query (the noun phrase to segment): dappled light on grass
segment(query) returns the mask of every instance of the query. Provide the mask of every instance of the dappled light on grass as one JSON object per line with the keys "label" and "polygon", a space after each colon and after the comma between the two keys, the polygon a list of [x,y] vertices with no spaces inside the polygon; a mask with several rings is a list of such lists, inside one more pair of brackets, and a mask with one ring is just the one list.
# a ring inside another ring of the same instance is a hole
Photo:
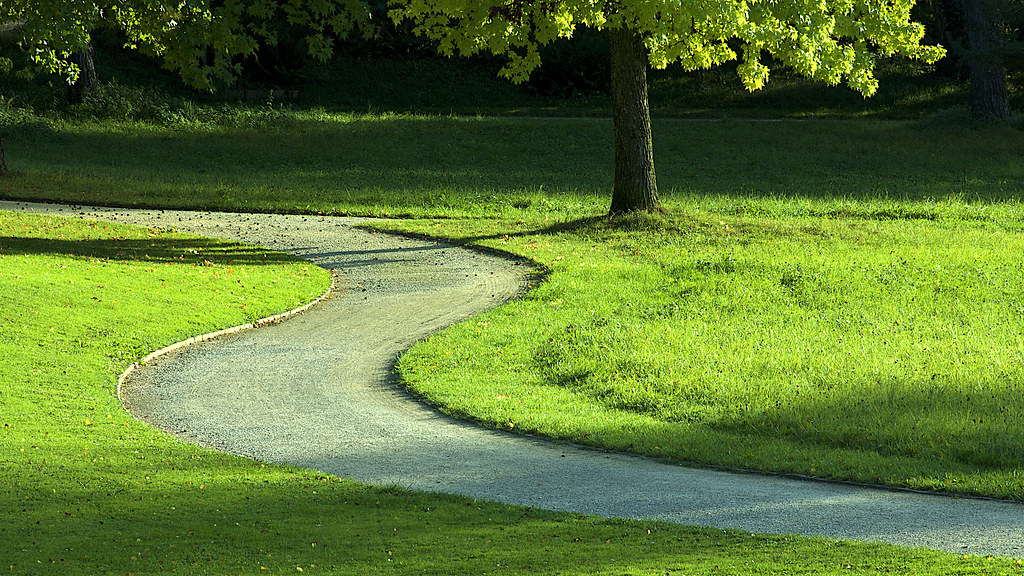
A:
{"label": "dappled light on grass", "polygon": [[[486,243],[536,260],[551,269],[546,281],[519,301],[419,345],[400,361],[401,376],[412,388],[451,411],[503,427],[684,461],[1024,499],[1022,419],[1024,415],[1024,351],[1021,333],[1024,274],[1016,258],[1024,249],[1020,228],[956,221],[807,218],[799,219],[741,218],[690,211],[627,225],[594,221],[560,230],[506,235]],[[474,237],[472,220],[435,222],[434,233]]]}

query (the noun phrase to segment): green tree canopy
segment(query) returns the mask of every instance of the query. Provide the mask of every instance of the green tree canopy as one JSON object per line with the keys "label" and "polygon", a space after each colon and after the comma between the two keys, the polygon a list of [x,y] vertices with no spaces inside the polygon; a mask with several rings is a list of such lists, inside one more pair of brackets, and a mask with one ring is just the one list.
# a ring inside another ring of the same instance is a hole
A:
{"label": "green tree canopy", "polygon": [[771,65],[787,66],[807,77],[833,85],[843,82],[866,96],[878,90],[874,70],[877,55],[900,55],[932,63],[945,53],[941,47],[921,45],[925,27],[909,19],[914,0],[393,0],[393,20],[412,20],[416,32],[438,41],[442,54],[473,55],[484,51],[509,57],[501,74],[519,83],[541,64],[538,47],[561,37],[571,37],[579,26],[610,30],[613,115],[615,130],[615,172],[610,213],[660,210],[655,177],[646,77],[647,65],[660,69],[675,61],[688,70],[705,69],[739,59],[738,74],[749,91],[759,89],[768,81]]}
{"label": "green tree canopy", "polygon": [[909,19],[914,0],[599,0],[397,0],[392,15],[395,20],[412,19],[418,33],[439,41],[442,54],[471,55],[485,51],[510,57],[501,74],[515,81],[523,81],[540,63],[538,47],[560,37],[571,37],[577,27],[610,28],[627,27],[642,36],[652,68],[663,68],[676,61],[688,70],[704,69],[739,59],[738,75],[750,91],[765,86],[770,72],[765,55],[809,78],[834,85],[843,82],[868,96],[878,88],[873,72],[876,55],[896,55],[932,62],[944,55],[941,47],[920,45],[925,27]]}
{"label": "green tree canopy", "polygon": [[[19,46],[29,57],[30,70],[58,74],[73,83],[80,71],[72,55],[87,44],[93,31],[103,27],[117,29],[124,33],[128,47],[162,58],[166,67],[178,71],[188,84],[201,88],[208,88],[233,77],[239,70],[238,57],[251,53],[261,43],[273,44],[277,42],[275,22],[283,21],[300,26],[308,32],[305,39],[311,54],[322,59],[332,56],[334,40],[357,29],[368,30],[369,10],[362,0],[148,0],[144,2],[129,0],[3,0],[0,4],[0,28],[15,36]],[[0,53],[0,71],[9,71],[13,64],[11,56]]]}

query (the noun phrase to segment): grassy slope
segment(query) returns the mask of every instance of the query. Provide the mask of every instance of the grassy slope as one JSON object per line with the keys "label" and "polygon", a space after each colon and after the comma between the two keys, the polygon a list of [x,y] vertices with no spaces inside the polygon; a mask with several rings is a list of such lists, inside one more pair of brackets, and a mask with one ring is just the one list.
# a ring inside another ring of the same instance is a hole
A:
{"label": "grassy slope", "polygon": [[[14,573],[119,572],[294,572],[298,569],[338,573],[539,573],[591,574],[732,573],[1018,573],[1021,565],[788,538],[750,538],[743,535],[556,515],[354,486],[305,472],[262,466],[173,443],[123,417],[109,395],[109,383],[117,358],[100,384],[83,388],[64,374],[44,380],[0,378],[5,423],[14,390],[44,389],[23,413],[25,424],[0,430],[0,465],[8,486],[2,493],[0,516],[21,521],[0,526],[0,554]],[[77,110],[79,117],[145,117],[168,121],[170,129],[122,125],[40,123],[29,113],[28,124],[11,128],[12,108],[0,111],[15,179],[0,179],[0,194],[8,196],[244,209],[500,218],[492,222],[420,221],[405,227],[493,244],[534,257],[554,270],[544,291],[533,294],[534,305],[567,308],[559,290],[574,293],[594,276],[577,275],[580,253],[615,265],[617,274],[640,266],[654,287],[680,278],[658,266],[696,267],[717,285],[736,275],[732,256],[719,250],[688,263],[671,254],[678,244],[649,239],[651,230],[632,232],[586,225],[574,234],[538,229],[602,212],[610,164],[609,122],[577,123],[380,116],[334,116],[209,108],[185,102],[170,107],[142,92]],[[955,109],[934,121],[903,123],[693,124],[656,120],[660,180],[677,214],[671,222],[639,223],[640,228],[689,230],[692,223],[719,247],[742,237],[716,232],[716,223],[749,233],[751,222],[791,228],[813,216],[810,226],[829,229],[834,218],[925,218],[1015,221],[1020,142],[1019,132],[964,132]],[[350,93],[335,89],[337,71],[326,71],[323,90],[303,86],[304,101],[331,109],[602,116],[607,103],[600,97],[557,102],[512,91],[488,70],[469,74],[459,65],[424,74],[423,64],[394,62],[388,67],[349,65]],[[963,105],[964,90],[923,78],[884,82],[881,96],[861,103],[833,90],[823,91],[784,81],[757,95],[738,95],[732,79],[715,72],[693,76],[651,75],[656,116],[879,116],[913,118]],[[762,279],[795,288],[808,279],[805,270],[778,270]],[[82,361],[121,349],[123,339],[92,342]],[[80,426],[71,417],[85,412],[111,415]],[[491,332],[483,348],[494,342],[495,325],[467,324],[469,331]],[[190,314],[165,324],[191,335]],[[565,327],[559,344],[589,336]],[[55,390],[80,390],[69,405]],[[757,246],[770,246],[771,236],[755,234]],[[596,250],[592,238],[611,243],[608,250]],[[143,339],[157,326],[151,322],[138,331]],[[130,347],[133,354],[152,346],[148,341]],[[211,120],[234,129],[205,128]],[[547,369],[557,376],[560,364],[548,362]]]}
{"label": "grassy slope", "polygon": [[[494,425],[676,460],[1024,499],[1021,385],[1024,381],[1024,342],[1019,331],[1024,280],[1018,258],[1024,243],[1021,227],[969,222],[888,221],[854,218],[762,218],[725,216],[681,208],[667,223],[644,223],[640,230],[587,222],[568,230],[523,229],[485,244],[543,261],[550,271],[547,281],[520,300],[415,346],[399,363],[407,385],[453,412]],[[401,222],[400,228],[461,237],[486,233],[489,227],[473,221]]]}
{"label": "grassy slope", "polygon": [[113,390],[115,374],[146,351],[189,335],[253,319],[312,297],[325,287],[327,277],[310,266],[240,245],[118,225],[0,213],[0,287],[4,302],[0,356],[0,518],[0,572],[14,574],[206,574],[251,573],[376,574],[712,574],[872,574],[883,572],[926,574],[1021,573],[1021,563],[800,538],[770,537],[551,513],[445,497],[365,487],[312,472],[262,464],[183,444],[130,418],[117,403]]}
{"label": "grassy slope", "polygon": [[[1022,498],[1019,445],[1021,345],[1018,335],[1021,273],[1013,258],[1021,241],[1017,186],[1024,135],[1013,129],[968,130],[916,122],[846,121],[660,121],[656,132],[661,184],[674,215],[670,220],[609,229],[586,221],[607,202],[601,190],[610,169],[606,121],[326,115],[301,113],[258,119],[263,127],[174,129],[123,124],[29,125],[12,130],[11,160],[24,174],[0,181],[0,193],[12,196],[230,209],[445,216],[447,220],[408,225],[417,231],[488,243],[535,259],[553,270],[546,284],[509,312],[496,312],[489,339],[477,339],[468,325],[417,349],[404,363],[406,378],[422,393],[468,417],[593,443],[685,460]],[[459,340],[459,370],[438,370],[447,342]],[[529,332],[511,330],[531,305],[535,324]],[[599,412],[594,418],[549,410],[560,405]],[[497,349],[520,360],[496,367]],[[914,422],[893,422],[892,414],[910,412]],[[517,333],[512,342],[493,340],[493,334]],[[541,389],[543,402],[529,401]]]}

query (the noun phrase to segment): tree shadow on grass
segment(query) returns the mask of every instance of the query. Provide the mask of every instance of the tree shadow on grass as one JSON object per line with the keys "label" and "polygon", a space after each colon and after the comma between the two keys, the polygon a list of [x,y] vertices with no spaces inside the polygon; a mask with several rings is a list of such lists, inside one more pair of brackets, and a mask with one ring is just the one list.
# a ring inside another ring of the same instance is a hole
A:
{"label": "tree shadow on grass", "polygon": [[462,244],[472,244],[489,240],[520,238],[566,234],[604,234],[615,231],[628,232],[677,232],[681,230],[677,222],[660,214],[636,213],[612,216],[604,215],[581,217],[536,228],[488,234],[462,236],[448,240]]}
{"label": "tree shadow on grass", "polygon": [[[208,573],[325,571],[338,574],[379,574],[402,568],[414,574],[484,574],[502,564],[516,573],[592,574],[614,566],[609,547],[620,562],[658,565],[675,564],[681,552],[723,555],[736,536],[699,529],[674,529],[672,541],[659,546],[648,544],[650,523],[611,521],[487,503],[459,497],[367,487],[311,473],[290,473],[218,459],[220,466],[185,460],[173,484],[162,483],[146,486],[148,475],[159,476],[150,466],[125,470],[129,477],[113,492],[108,483],[87,476],[76,480],[74,489],[62,485],[59,496],[40,494],[37,486],[14,477],[0,501],[0,509],[11,514],[0,528],[0,553],[16,573],[39,573],[40,566],[56,571],[61,567],[87,572],[169,573],[185,569]],[[607,547],[612,538],[622,544]]]}
{"label": "tree shadow on grass", "polygon": [[[27,175],[0,183],[0,196],[53,199],[103,204],[112,201],[112,187],[124,202],[138,205],[203,207],[246,210],[485,214],[510,208],[563,210],[563,203],[605,203],[612,180],[613,157],[610,121],[600,119],[366,117],[323,121],[293,119],[265,130],[173,131],[154,130],[130,134],[15,127],[9,130],[9,163]],[[721,196],[739,199],[769,197],[861,200],[883,198],[910,202],[954,197],[973,202],[997,202],[1016,198],[1014,183],[1024,176],[1019,156],[1024,134],[1012,129],[970,130],[911,122],[855,121],[694,121],[661,119],[654,126],[659,184],[664,196]]]}
{"label": "tree shadow on grass", "polygon": [[[751,563],[768,572],[793,570],[795,563],[814,573],[856,558],[870,562],[875,570],[906,568],[907,562],[947,565],[953,557],[930,551],[901,550],[878,544],[831,544],[783,536],[756,536],[733,531],[669,526],[658,522],[605,519],[483,502],[467,498],[362,486],[312,473],[290,471],[206,455],[198,462],[183,451],[179,459],[124,469],[125,477],[114,481],[85,473],[70,484],[46,482],[43,486],[61,488],[54,494],[17,475],[0,495],[0,508],[7,520],[0,528],[0,555],[13,573],[109,572],[122,573],[288,573],[375,574],[390,572],[421,574],[545,573],[573,575],[634,571],[649,573],[724,571],[746,573]],[[150,477],[166,476],[177,465],[172,481],[150,482]]]}
{"label": "tree shadow on grass", "polygon": [[[828,384],[826,389],[780,396],[774,406],[737,417],[730,422],[711,424],[715,430],[745,437],[772,438],[792,442],[794,446],[832,454],[847,453],[884,462],[883,469],[897,470],[906,477],[931,478],[938,484],[945,475],[971,472],[981,478],[988,474],[1017,475],[1024,458],[1024,436],[1018,424],[1024,409],[1021,386],[1017,383],[979,376],[980,380],[962,381],[936,374],[934,379],[907,380],[892,378],[870,381]],[[1017,481],[1015,485],[1003,485],[1004,497],[1024,500],[1024,482]],[[857,461],[850,461],[847,466],[857,467]],[[898,481],[904,478],[885,478]]]}
{"label": "tree shadow on grass", "polygon": [[205,266],[212,265],[247,265],[276,264],[295,261],[295,257],[254,246],[249,246],[235,242],[201,238],[187,239],[183,238],[113,239],[64,239],[0,236],[0,254],[13,255],[57,255],[107,260],[188,264]]}

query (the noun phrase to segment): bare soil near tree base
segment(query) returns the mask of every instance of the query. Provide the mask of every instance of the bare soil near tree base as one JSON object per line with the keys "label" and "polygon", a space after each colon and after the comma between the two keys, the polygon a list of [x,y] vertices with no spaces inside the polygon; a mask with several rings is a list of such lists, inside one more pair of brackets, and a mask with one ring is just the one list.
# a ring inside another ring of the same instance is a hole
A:
{"label": "bare soil near tree base", "polygon": [[946,497],[747,474],[733,474],[667,465],[646,458],[607,453],[489,430],[449,419],[392,384],[392,367],[397,356],[413,342],[458,321],[512,299],[529,285],[530,269],[521,262],[438,243],[363,231],[352,226],[359,220],[319,217],[108,209],[0,202],[0,208],[139,224],[249,242],[299,255],[336,272],[341,281],[334,296],[283,322],[237,333],[173,351],[134,372],[123,387],[125,405],[135,416],[185,440],[250,458],[310,468],[367,483],[451,493],[497,501],[615,517],[644,518],[770,533],[793,533],[928,547],[960,553],[1024,557],[1024,506],[1012,503]]}

